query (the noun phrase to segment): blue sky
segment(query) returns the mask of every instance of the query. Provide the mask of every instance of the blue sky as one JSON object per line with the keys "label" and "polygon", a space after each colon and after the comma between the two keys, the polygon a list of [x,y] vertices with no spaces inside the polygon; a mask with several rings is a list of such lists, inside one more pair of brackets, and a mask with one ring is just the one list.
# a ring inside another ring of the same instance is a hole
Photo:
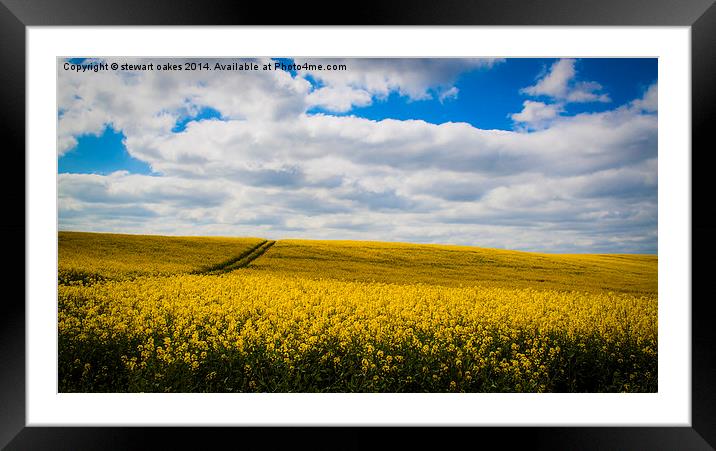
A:
{"label": "blue sky", "polygon": [[[393,91],[386,99],[364,107],[358,107],[341,114],[354,115],[377,120],[389,118],[398,119],[419,119],[438,124],[446,122],[466,122],[478,128],[512,130],[514,123],[509,115],[520,109],[523,101],[529,97],[519,93],[520,88],[533,84],[536,76],[554,63],[555,59],[511,59],[489,71],[477,70],[467,72],[461,75],[454,85],[459,89],[459,97],[441,102],[436,96],[428,100],[414,101]],[[614,59],[580,59],[577,65],[581,76],[590,80],[597,80],[610,94],[613,102],[607,103],[569,104],[565,116],[585,112],[605,111],[617,105],[625,104],[642,94],[657,78],[657,59]],[[317,106],[311,112],[330,112]]]}
{"label": "blue sky", "polygon": [[125,136],[108,125],[99,136],[93,134],[81,135],[77,137],[77,144],[75,148],[58,159],[58,173],[90,173],[106,175],[118,170],[124,170],[137,174],[152,174],[151,168],[147,163],[132,157],[127,151],[123,141]]}
{"label": "blue sky", "polygon": [[449,243],[552,252],[657,252],[656,59],[569,59],[409,59],[281,60],[298,63],[344,63],[347,71],[165,72],[59,72],[58,105],[58,161],[61,229],[193,235],[245,235],[269,237],[337,238]]}

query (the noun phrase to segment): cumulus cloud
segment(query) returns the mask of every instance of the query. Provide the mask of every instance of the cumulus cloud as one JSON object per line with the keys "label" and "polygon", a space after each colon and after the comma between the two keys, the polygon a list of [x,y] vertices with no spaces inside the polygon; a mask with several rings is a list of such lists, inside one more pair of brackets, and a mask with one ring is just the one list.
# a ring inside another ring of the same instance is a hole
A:
{"label": "cumulus cloud", "polygon": [[609,94],[601,93],[602,87],[599,83],[592,81],[575,81],[577,73],[575,67],[576,59],[561,59],[554,63],[546,74],[539,79],[536,84],[522,89],[523,93],[533,96],[545,96],[559,101],[568,102],[610,102]]}
{"label": "cumulus cloud", "polygon": [[307,97],[307,102],[312,106],[317,106],[335,112],[345,112],[351,109],[355,106],[366,106],[372,103],[373,97],[369,92],[363,89],[356,89],[346,86],[339,86],[337,87],[326,87],[320,88],[310,93]]}
{"label": "cumulus cloud", "polygon": [[[163,71],[111,71],[92,73],[65,71],[58,64],[58,109],[63,112],[58,121],[58,153],[60,157],[76,145],[76,138],[84,134],[99,135],[106,126],[112,126],[116,130],[123,130],[127,139],[127,147],[130,154],[141,159],[142,153],[156,141],[168,136],[180,117],[196,115],[202,106],[210,106],[220,112],[223,117],[245,120],[278,120],[302,113],[306,107],[306,95],[310,89],[310,83],[283,71],[248,71],[239,73],[231,71],[186,71],[179,74]],[[159,60],[126,58],[121,61],[136,64],[162,62]],[[172,59],[177,64],[193,61]],[[256,60],[261,65],[269,60]],[[230,60],[242,63],[246,60]]]}
{"label": "cumulus cloud", "polygon": [[[98,133],[108,124],[125,134],[128,153],[148,163],[161,177],[117,172],[107,175],[61,174],[59,178],[59,213],[61,229],[194,235],[241,235],[270,237],[340,238],[451,243],[543,251],[646,252],[656,251],[657,122],[655,84],[626,106],[603,112],[562,117],[560,106],[529,100],[524,102],[522,112],[511,115],[514,121],[541,126],[512,130],[483,130],[466,123],[447,122],[439,125],[419,120],[371,120],[360,117],[305,113],[316,103],[344,111],[369,98],[356,96],[361,90],[371,99],[394,91],[414,100],[448,93],[460,69],[495,64],[486,62],[402,60],[369,60],[356,75],[325,75],[317,89],[302,76],[279,72],[183,73],[71,74],[60,72],[60,153],[71,151],[72,141],[83,134]],[[220,111],[222,119],[192,120],[204,106]],[[565,95],[556,78],[539,89]],[[178,119],[189,118],[181,132],[171,131]],[[566,95],[574,92],[573,76],[568,77]]]}
{"label": "cumulus cloud", "polygon": [[644,94],[642,98],[636,99],[632,102],[630,106],[638,111],[651,112],[656,112],[658,108],[658,83],[654,83],[648,87]]}
{"label": "cumulus cloud", "polygon": [[550,99],[552,103],[530,100],[523,102],[523,110],[510,116],[516,123],[528,128],[540,128],[544,127],[565,111],[565,105],[570,103],[611,102],[609,95],[602,92],[602,86],[594,81],[577,81],[576,60],[572,59],[560,59],[551,66],[549,70],[538,79],[535,85],[523,88],[519,92],[532,96]]}
{"label": "cumulus cloud", "polygon": [[[458,90],[454,85],[459,75],[471,70],[488,69],[504,61],[503,59],[467,59],[445,58],[418,59],[412,58],[381,59],[365,58],[351,58],[349,59],[321,59],[322,64],[345,65],[348,69],[344,71],[325,71],[311,70],[300,72],[303,77],[309,76],[323,85],[317,92],[317,96],[309,96],[309,101],[315,106],[321,106],[330,111],[341,112],[351,109],[346,103],[357,106],[364,106],[372,102],[373,98],[386,98],[389,94],[394,92],[411,100],[423,100],[436,98],[443,101],[457,96]],[[316,63],[316,59],[305,59],[297,58],[296,64]],[[329,102],[327,98],[334,98],[339,93],[344,97],[339,101]]]}
{"label": "cumulus cloud", "polygon": [[533,126],[539,126],[548,122],[556,118],[564,109],[562,105],[554,104],[550,105],[540,102],[527,100],[523,102],[523,110],[519,113],[512,114],[511,117],[514,121],[529,124]]}
{"label": "cumulus cloud", "polygon": [[[597,114],[585,114],[561,119],[550,127],[533,133],[479,129],[464,123],[433,124],[418,120],[371,120],[352,116],[306,115],[279,122],[227,121],[205,121],[193,123],[182,133],[174,134],[156,142],[143,158],[163,174],[200,177],[218,177],[256,180],[260,173],[272,172],[300,178],[304,185],[336,184],[337,180],[356,174],[363,178],[372,171],[412,171],[424,169],[444,170],[499,175],[529,170],[557,174],[584,173],[634,160],[647,158],[655,154],[655,134],[657,123],[655,116],[634,114],[626,110]],[[335,171],[310,163],[330,154],[336,161]]]}

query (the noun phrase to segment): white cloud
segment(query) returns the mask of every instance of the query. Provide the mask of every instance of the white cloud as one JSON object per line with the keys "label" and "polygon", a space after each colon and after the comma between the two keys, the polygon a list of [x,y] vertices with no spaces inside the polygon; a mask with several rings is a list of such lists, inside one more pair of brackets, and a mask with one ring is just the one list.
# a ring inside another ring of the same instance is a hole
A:
{"label": "white cloud", "polygon": [[510,116],[514,121],[529,124],[534,126],[538,126],[554,119],[563,111],[562,105],[554,104],[550,105],[540,102],[527,100],[523,102],[523,110],[519,113],[515,113]]}
{"label": "white cloud", "polygon": [[345,112],[351,109],[355,106],[365,106],[372,103],[372,95],[368,92],[362,89],[355,89],[345,86],[337,87],[324,87],[311,92],[306,99],[311,106],[318,106],[334,112]]}
{"label": "white cloud", "polygon": [[596,92],[602,90],[602,86],[596,82],[582,82],[576,84],[568,93],[566,97],[566,101],[572,103],[599,102],[607,103],[611,101],[610,97],[606,94]]}
{"label": "white cloud", "polygon": [[569,174],[587,172],[633,160],[648,158],[655,152],[654,141],[644,138],[652,136],[655,140],[656,120],[654,116],[617,111],[561,118],[550,127],[533,133],[492,130],[481,130],[464,123],[446,123],[438,125],[416,120],[401,121],[389,119],[378,121],[350,116],[302,115],[296,118],[269,122],[232,120],[222,121],[206,121],[191,123],[183,133],[172,134],[160,140],[155,140],[143,158],[156,170],[165,174],[224,177],[231,178],[251,171],[276,170],[285,165],[301,169],[305,182],[320,183],[323,178],[341,174],[315,174],[311,172],[308,162],[330,155],[341,162],[346,171],[373,170],[384,168],[407,171],[427,168],[493,174],[518,172],[529,168],[534,171]]}
{"label": "white cloud", "polygon": [[[365,106],[365,92],[372,97],[383,99],[393,92],[412,100],[425,100],[437,97],[440,101],[455,97],[458,91],[454,85],[459,75],[467,71],[478,69],[488,69],[505,60],[499,59],[467,59],[445,58],[419,59],[407,58],[385,59],[359,58],[347,59],[321,59],[322,64],[347,65],[348,71],[301,71],[302,76],[310,76],[325,86],[319,90],[328,89],[328,92],[341,92],[345,99],[358,99],[359,103],[351,103],[357,106]],[[348,110],[343,103],[317,102],[321,97],[308,99],[313,105],[322,106],[330,111],[342,112]],[[306,59],[296,58],[296,64],[315,63],[316,59]]]}
{"label": "white cloud", "polygon": [[[177,73],[161,71],[133,72],[114,71],[81,73],[65,71],[58,65],[58,109],[63,112],[58,122],[58,156],[62,155],[74,147],[78,135],[91,133],[99,135],[107,124],[112,125],[117,130],[123,130],[128,138],[128,151],[134,156],[139,156],[154,141],[170,134],[173,126],[182,115],[194,113],[202,106],[211,106],[228,118],[248,120],[276,120],[297,115],[305,110],[310,84],[283,71],[248,71],[244,72],[192,71]],[[120,61],[138,64],[156,61],[130,58]],[[178,65],[185,60],[173,60]]]}
{"label": "white cloud", "polygon": [[634,100],[631,104],[631,107],[636,109],[637,111],[652,112],[656,112],[658,108],[658,83],[654,83],[648,87],[644,94],[642,98]]}
{"label": "white cloud", "polygon": [[[71,140],[84,133],[97,133],[108,123],[125,134],[128,151],[163,175],[147,176],[119,172],[108,175],[61,174],[59,178],[60,225],[62,229],[201,235],[241,235],[270,237],[343,238],[454,243],[544,251],[655,251],[657,147],[656,84],[626,107],[600,113],[563,117],[559,105],[528,100],[512,120],[532,125],[529,130],[482,130],[465,123],[433,124],[418,120],[370,120],[353,116],[307,115],[304,111],[318,103],[339,111],[362,101],[356,91],[378,96],[383,88],[409,96],[440,95],[434,86],[446,86],[458,63],[428,66],[439,82],[430,82],[428,75],[401,74],[402,60],[381,83],[372,79],[380,71],[369,64],[350,83],[324,79],[325,86],[313,90],[304,78],[271,72],[121,75],[60,73],[60,149],[69,150]],[[170,131],[179,117],[195,115],[202,106],[221,111],[222,120],[190,121],[180,134]]]}
{"label": "white cloud", "polygon": [[445,100],[453,99],[457,99],[459,91],[458,87],[453,86],[452,87],[444,91],[439,94],[439,99],[442,104]]}
{"label": "white cloud", "polygon": [[601,93],[602,87],[598,82],[590,81],[574,82],[577,72],[575,68],[576,60],[572,59],[561,59],[553,64],[548,72],[538,80],[536,84],[522,89],[522,92],[535,97],[542,96],[548,97],[559,101],[576,103],[591,102],[611,102],[609,97],[606,93]]}
{"label": "white cloud", "polygon": [[568,85],[577,73],[574,67],[575,60],[571,59],[563,59],[554,63],[546,74],[534,85],[529,87],[523,88],[524,93],[534,96],[545,96],[557,98],[566,98],[568,91]]}

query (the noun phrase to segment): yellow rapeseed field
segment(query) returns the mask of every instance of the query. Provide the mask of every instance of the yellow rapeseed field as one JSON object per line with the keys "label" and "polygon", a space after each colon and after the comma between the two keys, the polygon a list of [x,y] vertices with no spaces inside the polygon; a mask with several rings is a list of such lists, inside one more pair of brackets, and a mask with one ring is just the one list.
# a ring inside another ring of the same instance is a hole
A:
{"label": "yellow rapeseed field", "polygon": [[453,286],[479,285],[486,286],[541,288],[586,291],[613,291],[646,294],[657,294],[657,257],[653,255],[583,254],[545,254],[482,248],[478,247],[354,241],[280,240],[266,255],[252,264],[250,268],[262,271],[313,278],[332,278],[343,280],[408,284],[419,283]]}
{"label": "yellow rapeseed field", "polygon": [[[657,390],[657,301],[655,256],[534,254],[467,247],[378,243],[281,240],[271,247],[261,239],[236,241],[210,258],[206,249],[185,252],[170,270],[161,265],[170,258],[143,259],[131,247],[106,245],[101,252],[89,245],[99,239],[122,243],[128,236],[73,235],[72,248],[61,238],[59,266],[88,274],[107,274],[113,277],[58,280],[59,380],[61,392],[368,392],[640,392]],[[174,248],[207,247],[218,244],[193,238],[175,238]],[[237,269],[231,263],[261,245],[262,255]],[[122,277],[122,267],[111,264],[116,261],[126,264],[131,277]],[[141,237],[156,246],[162,237]],[[82,258],[85,253],[97,253],[97,260]]]}
{"label": "yellow rapeseed field", "polygon": [[144,275],[165,275],[205,270],[221,264],[264,241],[258,238],[190,237],[176,237],[76,232],[58,232],[58,276],[61,283],[108,279],[124,279]]}

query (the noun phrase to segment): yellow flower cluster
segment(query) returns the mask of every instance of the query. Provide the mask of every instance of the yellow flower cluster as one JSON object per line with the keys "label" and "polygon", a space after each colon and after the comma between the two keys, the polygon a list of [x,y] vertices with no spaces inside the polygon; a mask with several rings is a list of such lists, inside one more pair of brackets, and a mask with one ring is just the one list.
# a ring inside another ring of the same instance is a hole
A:
{"label": "yellow flower cluster", "polygon": [[265,240],[257,238],[191,237],[175,237],[90,233],[61,231],[58,236],[59,265],[58,270],[60,283],[69,284],[88,284],[107,279],[130,279],[138,276],[186,273],[212,267],[240,254]]}
{"label": "yellow flower cluster", "polygon": [[84,285],[59,285],[60,391],[278,391],[282,392],[417,391],[530,391],[657,391],[657,294],[646,294],[501,287],[490,285],[453,286],[337,280],[333,278],[305,277],[258,268],[219,275],[197,275],[149,276]]}
{"label": "yellow flower cluster", "polygon": [[310,278],[332,278],[340,280],[405,284],[421,283],[446,286],[469,286],[550,289],[555,290],[604,292],[608,291],[638,294],[653,294],[657,292],[657,255],[578,254],[545,254],[464,246],[352,241],[280,240],[263,257],[253,262],[249,268],[258,271],[300,276]]}

